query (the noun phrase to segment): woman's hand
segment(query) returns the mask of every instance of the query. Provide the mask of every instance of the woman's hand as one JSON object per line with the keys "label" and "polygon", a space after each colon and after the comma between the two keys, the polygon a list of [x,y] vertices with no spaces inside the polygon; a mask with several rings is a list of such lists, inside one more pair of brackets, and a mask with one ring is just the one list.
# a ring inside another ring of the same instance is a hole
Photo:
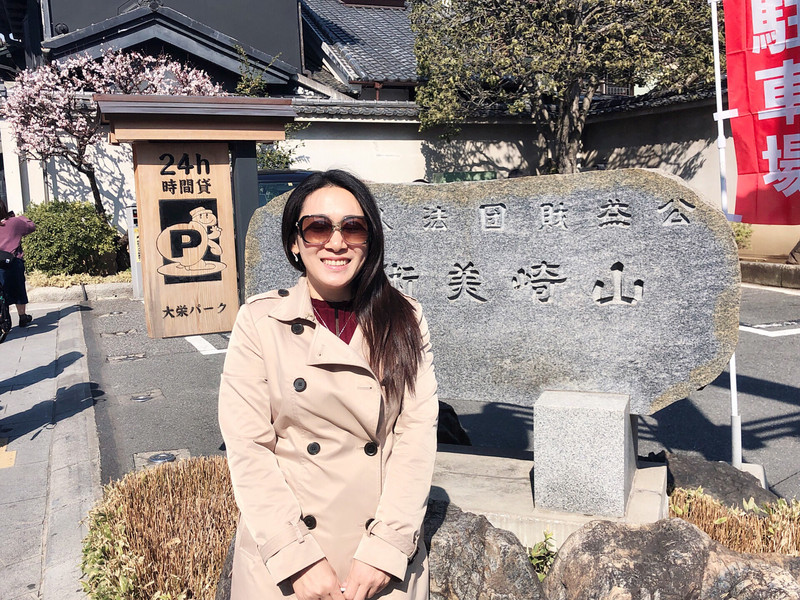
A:
{"label": "woman's hand", "polygon": [[390,575],[383,571],[358,560],[353,559],[350,572],[344,584],[345,589],[344,596],[345,600],[367,600],[382,591],[390,581]]}
{"label": "woman's hand", "polygon": [[294,592],[298,600],[344,600],[341,590],[342,586],[334,570],[326,559],[322,559],[290,577]]}

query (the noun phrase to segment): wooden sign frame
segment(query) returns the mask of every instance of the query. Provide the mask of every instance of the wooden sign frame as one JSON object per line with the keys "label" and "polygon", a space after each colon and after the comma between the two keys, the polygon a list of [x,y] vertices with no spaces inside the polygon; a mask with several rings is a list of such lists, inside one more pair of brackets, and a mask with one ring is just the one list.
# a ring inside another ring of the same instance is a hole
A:
{"label": "wooden sign frame", "polygon": [[[255,141],[279,141],[285,138],[284,127],[296,117],[289,99],[221,97],[116,95],[96,95],[92,98],[98,103],[104,122],[109,123],[111,143],[132,142],[133,151],[145,309],[148,336],[157,338],[231,331],[239,306],[237,253],[243,255],[244,231],[250,216],[257,205],[257,169],[255,155]],[[232,188],[232,172],[237,182],[235,199]]]}
{"label": "wooden sign frame", "polygon": [[227,143],[164,143],[136,142],[134,146],[134,156],[144,289],[148,334],[156,338],[203,334],[231,330],[238,308],[238,290],[235,237]]}

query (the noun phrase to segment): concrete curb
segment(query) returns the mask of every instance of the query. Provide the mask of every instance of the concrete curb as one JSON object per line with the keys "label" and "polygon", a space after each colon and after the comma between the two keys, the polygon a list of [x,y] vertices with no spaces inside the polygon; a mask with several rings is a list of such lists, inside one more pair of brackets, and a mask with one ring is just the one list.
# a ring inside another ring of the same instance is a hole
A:
{"label": "concrete curb", "polygon": [[742,260],[740,263],[742,282],[767,286],[800,289],[800,265],[783,264],[775,263],[746,261]]}
{"label": "concrete curb", "polygon": [[[80,583],[80,568],[82,541],[88,531],[86,520],[88,512],[101,496],[99,443],[96,428],[88,367],[87,349],[85,344],[80,306],[72,305],[60,309],[57,342],[57,389],[53,414],[53,436],[51,444],[43,545],[41,598],[45,600],[59,600],[86,599]],[[77,352],[81,357],[73,362],[65,356],[74,357]]]}
{"label": "concrete curb", "polygon": [[87,300],[98,300],[118,298],[132,298],[132,283],[103,283],[71,286],[67,288],[49,287],[30,288],[28,292],[29,302],[35,303],[50,302],[79,302]]}

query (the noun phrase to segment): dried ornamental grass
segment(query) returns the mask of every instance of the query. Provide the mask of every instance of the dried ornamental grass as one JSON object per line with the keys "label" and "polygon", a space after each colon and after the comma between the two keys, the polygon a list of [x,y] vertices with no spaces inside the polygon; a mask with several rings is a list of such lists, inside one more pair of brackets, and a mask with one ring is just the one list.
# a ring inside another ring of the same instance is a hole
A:
{"label": "dried ornamental grass", "polygon": [[728,508],[713,498],[703,493],[701,488],[690,490],[675,488],[670,500],[670,515],[681,518],[695,525],[706,533],[713,539],[734,551],[749,553],[779,553],[794,556],[800,556],[800,503],[793,498],[790,503],[781,498],[775,503],[757,506],[752,498],[745,505],[746,511],[735,507]]}
{"label": "dried ornamental grass", "polygon": [[233,497],[226,460],[221,457],[202,457],[167,464],[140,472],[130,473],[121,480],[105,487],[103,501],[89,513],[89,532],[84,541],[82,566],[85,590],[93,600],[158,600],[213,599],[230,540],[234,532],[238,513]]}
{"label": "dried ornamental grass", "polygon": [[26,281],[28,289],[40,287],[51,287],[66,288],[77,285],[84,284],[123,283],[129,283],[133,279],[129,268],[114,275],[104,276],[96,276],[83,273],[70,275],[64,274],[48,275],[41,271],[35,270],[31,270],[26,273]]}

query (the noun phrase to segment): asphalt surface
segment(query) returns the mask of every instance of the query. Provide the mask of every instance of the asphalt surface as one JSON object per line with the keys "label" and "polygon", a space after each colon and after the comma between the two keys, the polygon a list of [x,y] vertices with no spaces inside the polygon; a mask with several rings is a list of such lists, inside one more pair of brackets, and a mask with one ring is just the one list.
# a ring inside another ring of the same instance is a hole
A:
{"label": "asphalt surface", "polygon": [[[228,336],[217,334],[202,336],[203,342],[192,343],[186,338],[151,340],[146,334],[142,301],[120,299],[85,302],[83,317],[99,440],[103,483],[121,477],[151,455],[167,451],[179,456],[220,454],[223,448],[217,424],[217,390]],[[770,489],[787,498],[800,495],[800,291],[744,286],[742,296],[740,341],[737,351],[739,402],[743,425],[743,461],[764,465]],[[665,450],[701,456],[709,460],[731,461],[729,376],[726,371],[709,386],[653,415],[639,419],[639,455]],[[532,450],[532,409],[499,403],[485,405],[455,401],[454,406],[474,444],[513,455]]]}
{"label": "asphalt surface", "polygon": [[[225,354],[203,354],[185,338],[151,339],[147,336],[143,303],[137,300],[116,299],[87,303],[83,313],[92,391],[95,402],[95,416],[101,451],[101,478],[104,483],[119,478],[137,466],[137,458],[168,452],[180,457],[219,454],[223,453],[222,440],[217,423],[217,392]],[[202,337],[215,347],[224,350],[227,346],[227,335],[215,334]]]}

